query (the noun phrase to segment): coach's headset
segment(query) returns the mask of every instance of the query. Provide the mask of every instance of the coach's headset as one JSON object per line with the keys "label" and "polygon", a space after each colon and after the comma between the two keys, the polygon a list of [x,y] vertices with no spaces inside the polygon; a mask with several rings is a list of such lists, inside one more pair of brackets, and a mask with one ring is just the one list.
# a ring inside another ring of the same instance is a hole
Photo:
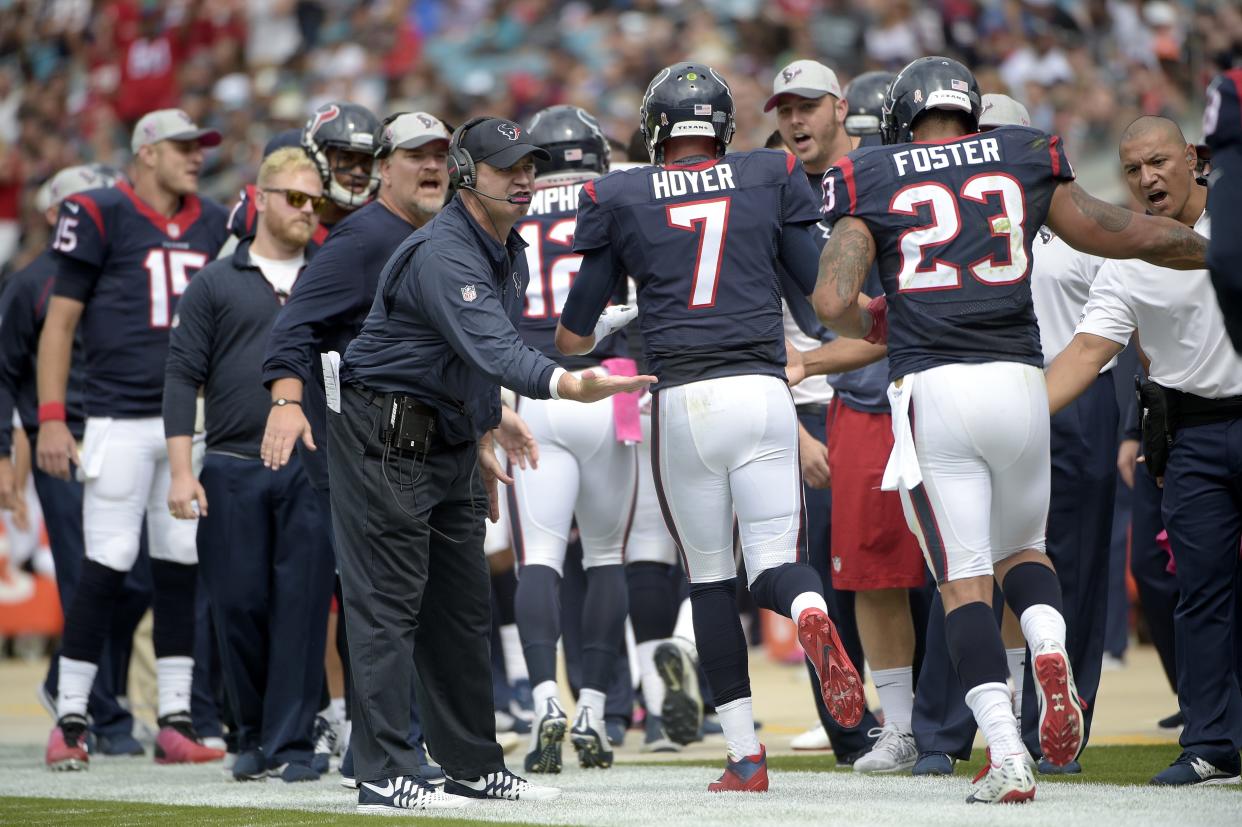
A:
{"label": "coach's headset", "polygon": [[465,189],[477,192],[474,188],[477,180],[476,162],[462,144],[466,133],[472,127],[492,118],[485,116],[481,116],[472,118],[455,129],[450,139],[448,152],[447,167],[449,179],[449,184],[452,189]]}

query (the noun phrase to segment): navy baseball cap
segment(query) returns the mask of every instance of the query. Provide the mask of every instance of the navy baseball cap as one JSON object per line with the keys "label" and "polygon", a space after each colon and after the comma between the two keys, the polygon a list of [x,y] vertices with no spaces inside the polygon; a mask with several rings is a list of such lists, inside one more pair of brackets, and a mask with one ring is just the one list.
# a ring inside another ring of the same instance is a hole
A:
{"label": "navy baseball cap", "polygon": [[551,156],[546,150],[528,141],[526,131],[516,122],[499,118],[490,118],[469,127],[461,141],[461,146],[468,152],[475,163],[486,163],[499,169],[507,169],[530,154],[544,161],[551,161]]}

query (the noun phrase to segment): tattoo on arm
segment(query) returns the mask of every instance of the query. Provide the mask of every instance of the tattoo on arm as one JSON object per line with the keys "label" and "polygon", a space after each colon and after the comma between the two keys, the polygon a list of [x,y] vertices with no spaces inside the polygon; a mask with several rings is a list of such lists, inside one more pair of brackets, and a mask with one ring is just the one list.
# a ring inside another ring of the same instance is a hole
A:
{"label": "tattoo on arm", "polygon": [[874,241],[866,230],[855,226],[852,221],[839,221],[823,251],[821,258],[820,283],[834,281],[838,297],[844,302],[851,303],[855,302],[875,257]]}
{"label": "tattoo on arm", "polygon": [[1208,249],[1208,239],[1200,235],[1190,228],[1173,220],[1161,220],[1158,227],[1151,234],[1152,247],[1155,252],[1150,256],[1143,256],[1147,260],[1160,265],[1177,269],[1200,269],[1206,266],[1206,257]]}
{"label": "tattoo on arm", "polygon": [[1124,231],[1130,224],[1135,214],[1130,210],[1107,203],[1092,196],[1075,183],[1070,183],[1070,194],[1074,203],[1085,217],[1093,221],[1103,230],[1116,233]]}

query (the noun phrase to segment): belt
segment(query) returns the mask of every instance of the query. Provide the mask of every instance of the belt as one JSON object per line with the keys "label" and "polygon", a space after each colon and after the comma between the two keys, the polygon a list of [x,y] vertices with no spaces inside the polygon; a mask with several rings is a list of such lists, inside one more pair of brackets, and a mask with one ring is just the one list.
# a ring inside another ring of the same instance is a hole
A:
{"label": "belt", "polygon": [[799,415],[812,415],[822,419],[826,419],[829,408],[828,403],[802,403],[796,405],[796,410]]}
{"label": "belt", "polygon": [[[349,383],[344,385],[345,389],[352,392],[360,398],[365,404],[383,409],[385,405],[385,400],[397,394],[388,394],[376,391],[361,385]],[[435,408],[420,402],[414,400],[412,410],[417,413],[435,417],[437,413]]]}
{"label": "belt", "polygon": [[1242,397],[1230,397],[1218,399],[1211,399],[1169,388],[1168,392],[1175,401],[1176,407],[1176,422],[1179,427],[1189,427],[1199,425],[1212,424],[1242,418]]}

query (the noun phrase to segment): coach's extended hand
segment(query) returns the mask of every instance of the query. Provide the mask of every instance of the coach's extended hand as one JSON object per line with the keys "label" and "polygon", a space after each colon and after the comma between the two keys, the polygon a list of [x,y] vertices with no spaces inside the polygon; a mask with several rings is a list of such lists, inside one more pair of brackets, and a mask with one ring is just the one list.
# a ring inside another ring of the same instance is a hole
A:
{"label": "coach's extended hand", "polygon": [[587,403],[598,401],[620,393],[639,391],[658,381],[657,377],[649,375],[628,376],[600,376],[591,370],[585,370],[579,378],[568,372],[561,375],[557,387],[560,398]]}

